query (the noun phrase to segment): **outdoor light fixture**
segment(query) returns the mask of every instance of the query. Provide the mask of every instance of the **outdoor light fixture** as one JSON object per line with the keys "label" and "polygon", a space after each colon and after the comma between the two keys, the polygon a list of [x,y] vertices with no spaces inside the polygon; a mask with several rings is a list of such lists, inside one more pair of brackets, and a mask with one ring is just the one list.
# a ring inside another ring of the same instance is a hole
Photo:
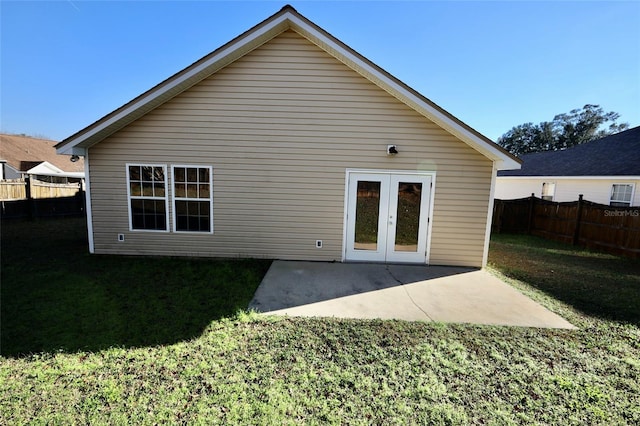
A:
{"label": "outdoor light fixture", "polygon": [[70,161],[74,163],[78,161],[81,158],[77,155],[72,155],[70,159]]}
{"label": "outdoor light fixture", "polygon": [[387,155],[393,155],[398,154],[398,151],[396,145],[388,145],[387,148]]}

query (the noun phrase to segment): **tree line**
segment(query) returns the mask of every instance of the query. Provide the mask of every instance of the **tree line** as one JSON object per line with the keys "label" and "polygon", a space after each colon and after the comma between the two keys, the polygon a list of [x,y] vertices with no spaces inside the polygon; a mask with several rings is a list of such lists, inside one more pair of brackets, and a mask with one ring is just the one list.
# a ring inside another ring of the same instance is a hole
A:
{"label": "tree line", "polygon": [[499,138],[496,142],[508,151],[517,156],[534,152],[561,150],[623,131],[629,127],[628,123],[616,123],[620,116],[617,112],[606,112],[598,105],[588,104],[580,109],[574,109],[567,113],[559,114],[554,117],[552,121],[546,121],[536,124],[529,122],[514,127]]}

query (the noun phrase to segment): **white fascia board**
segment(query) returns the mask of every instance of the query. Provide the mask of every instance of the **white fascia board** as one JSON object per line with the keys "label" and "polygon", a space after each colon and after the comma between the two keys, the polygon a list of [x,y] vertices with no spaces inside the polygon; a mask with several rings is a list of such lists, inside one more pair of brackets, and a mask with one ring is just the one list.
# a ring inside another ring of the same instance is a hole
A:
{"label": "white fascia board", "polygon": [[235,51],[253,42],[276,28],[287,20],[290,13],[286,13],[270,22],[266,25],[255,30],[237,42],[226,47],[210,58],[186,72],[179,77],[169,82],[163,87],[152,91],[124,109],[87,132],[79,136],[74,140],[57,150],[58,154],[69,154],[84,155],[82,154],[77,154],[72,150],[82,143],[98,133],[115,124],[152,103],[190,79],[204,73],[211,67],[231,54]]}
{"label": "white fascia board", "polygon": [[497,179],[499,180],[503,179],[518,180],[640,180],[640,176],[604,175],[602,176],[498,176]]}
{"label": "white fascia board", "polygon": [[86,178],[84,172],[64,172],[60,173],[52,172],[35,172],[37,173],[28,172],[28,174],[41,176],[60,177],[73,178],[82,179]]}
{"label": "white fascia board", "polygon": [[501,160],[495,161],[497,171],[504,170],[517,170],[521,169],[521,164],[516,161],[512,159],[507,160],[509,161],[505,161]]}
{"label": "white fascia board", "polygon": [[85,177],[85,173],[83,172],[65,172],[61,173],[53,175],[52,176],[64,177],[73,178],[84,179]]}
{"label": "white fascia board", "polygon": [[85,156],[86,154],[86,148],[79,147],[75,146],[65,146],[60,148],[56,148],[56,153],[59,155],[72,155]]}

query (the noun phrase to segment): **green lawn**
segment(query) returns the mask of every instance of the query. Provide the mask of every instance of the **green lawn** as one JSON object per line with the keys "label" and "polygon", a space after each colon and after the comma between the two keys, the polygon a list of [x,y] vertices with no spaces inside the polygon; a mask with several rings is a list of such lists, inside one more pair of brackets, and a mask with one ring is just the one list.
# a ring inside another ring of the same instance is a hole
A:
{"label": "green lawn", "polygon": [[0,354],[13,356],[36,352],[57,352],[96,351],[114,346],[130,348],[174,343],[200,336],[212,321],[229,317],[244,309],[271,263],[265,260],[227,260],[102,256],[88,255],[85,222],[79,219],[58,219],[29,222],[4,221],[2,225],[2,331],[0,343]]}
{"label": "green lawn", "polygon": [[522,281],[575,308],[588,316],[618,321],[624,321],[640,326],[640,261],[617,257],[609,254],[576,248],[569,245],[547,241],[537,237],[518,235],[493,235],[489,261],[491,266],[508,276]]}
{"label": "green lawn", "polygon": [[250,424],[640,424],[640,263],[579,250],[529,237],[498,236],[493,239],[490,254],[491,270],[519,289],[580,327],[578,331],[383,321],[263,318],[243,311],[269,262],[128,258],[87,255],[81,220],[70,219],[38,222],[2,222],[2,355],[0,359],[0,424],[119,424],[123,423]]}

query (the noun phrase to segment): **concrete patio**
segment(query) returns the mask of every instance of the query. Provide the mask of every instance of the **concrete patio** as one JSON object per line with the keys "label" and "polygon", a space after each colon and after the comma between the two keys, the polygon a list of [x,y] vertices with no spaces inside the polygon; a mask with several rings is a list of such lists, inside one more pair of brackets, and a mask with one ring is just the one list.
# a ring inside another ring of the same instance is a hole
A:
{"label": "concrete patio", "polygon": [[460,267],[441,267],[437,266],[283,261],[274,261],[257,290],[248,308],[261,312],[276,315],[376,319],[396,319],[412,321],[428,321],[572,329],[576,328],[564,319],[528,298],[487,271]]}

